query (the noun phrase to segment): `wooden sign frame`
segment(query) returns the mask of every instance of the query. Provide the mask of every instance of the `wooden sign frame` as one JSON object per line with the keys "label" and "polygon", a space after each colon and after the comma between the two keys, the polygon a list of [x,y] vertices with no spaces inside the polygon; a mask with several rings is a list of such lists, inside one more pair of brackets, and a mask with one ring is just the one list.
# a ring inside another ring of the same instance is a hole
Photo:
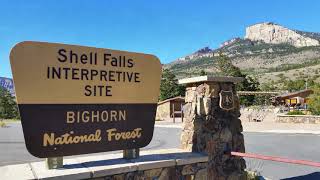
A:
{"label": "wooden sign frame", "polygon": [[161,75],[161,65],[159,59],[153,55],[106,49],[63,44],[27,41],[17,44],[11,51],[10,58],[18,105],[20,112],[26,146],[29,152],[33,155],[40,158],[65,156],[128,149],[140,148],[148,145],[152,138],[154,127]]}

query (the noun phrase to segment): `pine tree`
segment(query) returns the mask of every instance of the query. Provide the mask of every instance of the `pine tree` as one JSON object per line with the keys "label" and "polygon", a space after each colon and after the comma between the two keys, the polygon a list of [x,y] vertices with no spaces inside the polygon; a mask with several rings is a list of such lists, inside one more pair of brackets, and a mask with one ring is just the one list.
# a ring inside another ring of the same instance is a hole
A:
{"label": "pine tree", "polygon": [[200,76],[204,76],[208,74],[202,69],[200,72]]}
{"label": "pine tree", "polygon": [[176,77],[170,70],[166,69],[162,71],[162,77],[160,85],[160,95],[159,100],[161,101],[170,98],[178,96],[184,96],[185,92],[185,87],[178,84],[178,79],[177,81]]}
{"label": "pine tree", "polygon": [[312,113],[314,115],[320,115],[320,87],[319,85],[314,87],[313,88],[314,93],[309,97],[310,100],[308,104],[308,108]]}
{"label": "pine tree", "polygon": [[221,74],[225,76],[242,77],[243,77],[243,75],[238,67],[237,67],[233,65],[231,60],[225,55],[221,52],[219,52],[219,57],[217,61],[218,70],[219,69]]}
{"label": "pine tree", "polygon": [[14,119],[19,118],[19,116],[17,104],[14,97],[11,95],[9,91],[1,87],[0,88],[0,118],[5,119]]}
{"label": "pine tree", "polygon": [[[219,70],[221,75],[226,76],[239,77],[243,77],[244,79],[241,83],[237,84],[236,89],[239,91],[255,91],[259,90],[259,82],[255,79],[241,72],[240,68],[237,67],[233,65],[231,60],[226,56],[221,53],[223,52],[219,52],[219,57],[217,61],[217,66]],[[255,97],[253,95],[251,96],[241,96],[240,99],[240,104],[248,106],[253,105],[254,101],[255,101]]]}

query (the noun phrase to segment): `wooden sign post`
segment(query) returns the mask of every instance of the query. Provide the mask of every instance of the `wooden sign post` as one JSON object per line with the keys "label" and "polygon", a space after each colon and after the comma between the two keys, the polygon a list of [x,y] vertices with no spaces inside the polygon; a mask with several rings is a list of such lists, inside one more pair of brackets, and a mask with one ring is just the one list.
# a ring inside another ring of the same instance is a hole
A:
{"label": "wooden sign post", "polygon": [[152,55],[114,50],[80,46],[39,42],[23,42],[16,45],[12,50],[10,56],[11,65],[17,98],[27,150],[33,155],[40,158],[46,158],[129,149],[137,149],[148,145],[152,138],[154,127],[161,75],[161,65],[159,59]]}
{"label": "wooden sign post", "polygon": [[46,158],[45,162],[46,161],[47,170],[48,169],[55,169],[62,168],[63,166],[63,157],[53,157],[49,158]]}
{"label": "wooden sign post", "polygon": [[123,150],[123,158],[126,159],[134,159],[138,158],[140,154],[140,150],[138,149],[126,149],[128,150]]}

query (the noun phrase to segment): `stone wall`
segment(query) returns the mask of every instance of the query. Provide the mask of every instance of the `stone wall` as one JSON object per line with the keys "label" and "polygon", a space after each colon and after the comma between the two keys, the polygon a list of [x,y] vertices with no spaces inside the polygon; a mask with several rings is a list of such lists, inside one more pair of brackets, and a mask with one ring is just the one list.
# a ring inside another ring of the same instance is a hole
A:
{"label": "stone wall", "polygon": [[320,124],[320,116],[304,115],[278,115],[276,118],[276,122],[283,123],[305,123],[316,124]]}
{"label": "stone wall", "polygon": [[150,180],[189,180],[193,179],[198,180],[206,180],[207,178],[207,163],[193,163],[191,164],[184,165],[178,166],[166,167],[153,169],[141,171],[138,171],[121,174],[114,175],[101,178],[94,178],[94,180]]}
{"label": "stone wall", "polygon": [[139,158],[130,160],[123,159],[121,153],[115,154],[108,154],[83,157],[78,157],[70,159],[64,159],[64,164],[63,168],[47,170],[44,161],[15,165],[4,166],[0,167],[0,180],[25,179],[60,179],[58,180],[71,179],[75,180],[78,179],[106,180],[209,180],[207,178],[208,156],[200,153],[194,153],[179,149],[161,149],[163,150],[141,151],[141,155]]}
{"label": "stone wall", "polygon": [[159,120],[164,120],[168,118],[170,118],[170,102],[165,102],[167,103],[160,104],[157,106],[156,119]]}
{"label": "stone wall", "polygon": [[[244,170],[246,166],[243,158],[231,156],[229,151],[245,152],[244,139],[242,132],[243,131],[240,119],[239,120],[240,114],[239,100],[235,90],[235,84],[232,82],[223,82],[219,79],[213,79],[205,82],[187,83],[186,96],[185,95],[186,104],[184,108],[185,119],[181,137],[181,145],[183,149],[195,152],[204,152],[208,154],[209,158],[208,179],[244,179],[245,175]],[[224,110],[219,105],[220,98],[219,94],[222,90],[233,92],[233,98],[234,108],[231,110]]]}

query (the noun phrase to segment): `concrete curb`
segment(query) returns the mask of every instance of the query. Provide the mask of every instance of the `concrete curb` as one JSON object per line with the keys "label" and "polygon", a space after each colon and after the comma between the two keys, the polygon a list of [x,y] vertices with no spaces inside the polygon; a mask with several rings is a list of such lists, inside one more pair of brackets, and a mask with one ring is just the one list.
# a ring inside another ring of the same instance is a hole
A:
{"label": "concrete curb", "polygon": [[[311,134],[320,135],[320,131],[312,130],[301,130],[297,129],[289,130],[280,129],[277,129],[273,130],[244,130],[243,132],[263,133],[270,133],[293,134]],[[155,127],[166,128],[171,128],[182,129],[181,124],[156,124]]]}

